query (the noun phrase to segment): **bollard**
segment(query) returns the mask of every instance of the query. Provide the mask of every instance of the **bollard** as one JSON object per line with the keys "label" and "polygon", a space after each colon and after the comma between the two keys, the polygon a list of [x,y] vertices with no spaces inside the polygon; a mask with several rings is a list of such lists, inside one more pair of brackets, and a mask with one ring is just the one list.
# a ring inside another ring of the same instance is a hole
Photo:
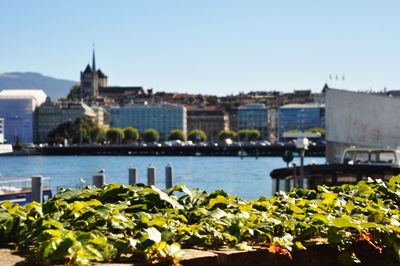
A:
{"label": "bollard", "polygon": [[31,184],[32,188],[32,201],[35,201],[39,203],[43,203],[43,177],[41,176],[32,176]]}
{"label": "bollard", "polygon": [[156,168],[151,164],[150,164],[147,170],[148,182],[149,187],[151,185],[155,185],[156,181]]}
{"label": "bollard", "polygon": [[297,163],[295,162],[293,162],[294,173],[293,174],[293,187],[298,188],[299,188],[298,183],[298,179],[296,175],[296,167]]}
{"label": "bollard", "polygon": [[138,183],[138,172],[137,168],[130,167],[129,170],[129,185],[132,185]]}
{"label": "bollard", "polygon": [[95,185],[95,186],[100,188],[101,186],[105,184],[105,174],[95,174],[97,175],[93,175],[92,180],[93,185]]}
{"label": "bollard", "polygon": [[172,163],[168,163],[168,165],[166,167],[166,186],[167,190],[168,188],[172,188],[173,184],[173,170]]}

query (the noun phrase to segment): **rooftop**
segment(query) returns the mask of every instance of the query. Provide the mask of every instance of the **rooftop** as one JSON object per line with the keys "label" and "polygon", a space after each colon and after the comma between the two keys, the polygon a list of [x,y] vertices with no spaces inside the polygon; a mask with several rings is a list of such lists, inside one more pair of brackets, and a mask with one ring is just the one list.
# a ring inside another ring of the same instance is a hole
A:
{"label": "rooftop", "polygon": [[287,108],[324,108],[325,106],[325,104],[312,103],[309,103],[305,104],[289,104],[281,106],[280,108],[284,109]]}
{"label": "rooftop", "polygon": [[0,99],[33,99],[35,100],[37,105],[39,105],[46,101],[47,96],[45,92],[42,90],[2,90],[0,93]]}

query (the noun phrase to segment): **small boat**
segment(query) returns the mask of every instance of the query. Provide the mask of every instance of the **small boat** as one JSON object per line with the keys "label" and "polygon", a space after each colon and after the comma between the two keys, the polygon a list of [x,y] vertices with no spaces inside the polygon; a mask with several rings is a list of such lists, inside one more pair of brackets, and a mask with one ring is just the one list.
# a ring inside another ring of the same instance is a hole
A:
{"label": "small boat", "polygon": [[[32,202],[32,177],[4,177],[0,175],[0,204],[6,200],[11,201],[9,202],[17,203],[21,205],[25,205]],[[52,193],[50,183],[50,178],[47,177],[43,177],[43,187],[42,191],[43,196],[42,201],[43,203],[52,197]]]}

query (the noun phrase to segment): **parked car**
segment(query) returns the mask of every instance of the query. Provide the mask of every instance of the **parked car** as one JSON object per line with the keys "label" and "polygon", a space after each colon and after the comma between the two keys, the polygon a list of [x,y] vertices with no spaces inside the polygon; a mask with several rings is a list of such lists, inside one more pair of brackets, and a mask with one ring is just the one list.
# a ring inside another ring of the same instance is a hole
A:
{"label": "parked car", "polygon": [[217,147],[218,145],[219,144],[213,141],[210,141],[208,144],[208,146],[213,147]]}
{"label": "parked car", "polygon": [[342,157],[342,164],[357,164],[378,165],[383,165],[395,167],[400,167],[400,149],[392,148],[350,148],[344,150]]}
{"label": "parked car", "polygon": [[187,142],[186,140],[185,146],[194,146],[194,143],[192,141],[188,140]]}
{"label": "parked car", "polygon": [[205,142],[199,142],[195,144],[195,146],[202,147],[206,147],[207,145],[207,143]]}
{"label": "parked car", "polygon": [[161,147],[162,145],[160,143],[156,142],[152,142],[147,145],[150,147]]}
{"label": "parked car", "polygon": [[164,141],[162,144],[162,146],[167,147],[171,147],[172,145],[173,144],[169,141]]}
{"label": "parked car", "polygon": [[183,146],[184,145],[182,141],[180,140],[172,140],[171,142],[172,146]]}
{"label": "parked car", "polygon": [[317,140],[314,142],[318,145],[326,145],[326,141],[324,140]]}

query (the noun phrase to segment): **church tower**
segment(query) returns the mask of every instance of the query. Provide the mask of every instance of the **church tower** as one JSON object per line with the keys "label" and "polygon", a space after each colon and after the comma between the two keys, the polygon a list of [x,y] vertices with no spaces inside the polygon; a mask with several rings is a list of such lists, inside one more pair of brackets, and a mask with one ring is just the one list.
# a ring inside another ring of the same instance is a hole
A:
{"label": "church tower", "polygon": [[100,69],[96,70],[95,51],[93,47],[92,66],[88,64],[83,72],[80,73],[81,77],[80,89],[79,98],[98,98],[99,94],[99,88],[108,86],[108,78]]}

